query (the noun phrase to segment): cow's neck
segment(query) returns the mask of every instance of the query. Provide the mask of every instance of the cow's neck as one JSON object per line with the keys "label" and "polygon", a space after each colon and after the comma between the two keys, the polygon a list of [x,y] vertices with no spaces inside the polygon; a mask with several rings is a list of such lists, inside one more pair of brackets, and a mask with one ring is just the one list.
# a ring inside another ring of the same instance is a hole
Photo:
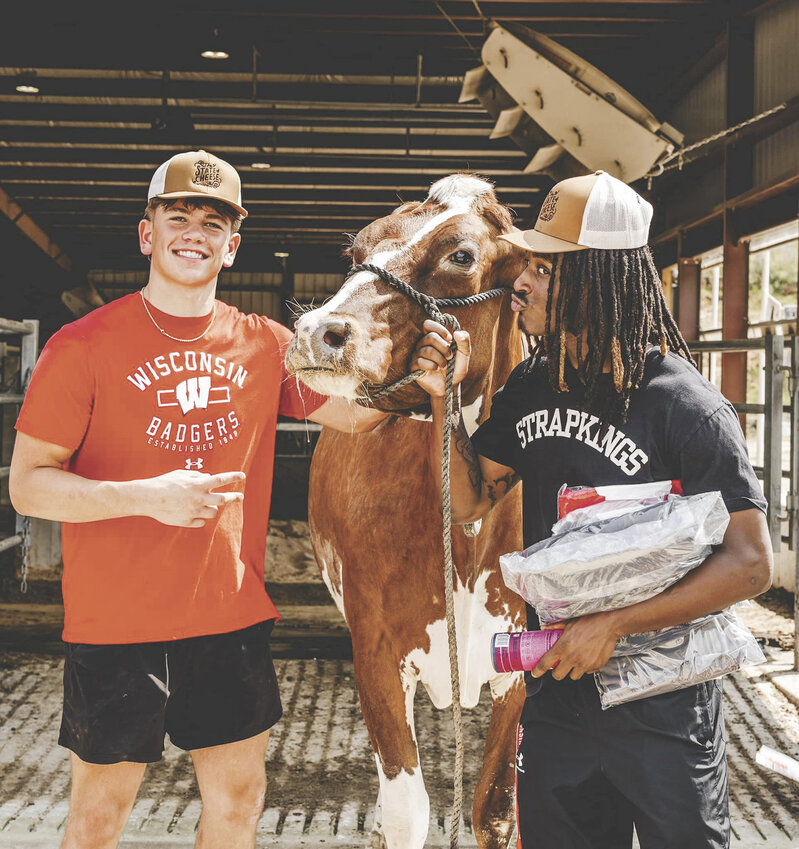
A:
{"label": "cow's neck", "polygon": [[[491,328],[491,335],[483,342],[492,345],[491,367],[484,375],[467,376],[461,389],[463,407],[475,410],[473,415],[478,414],[477,424],[487,419],[488,403],[495,392],[505,384],[513,369],[524,357],[522,341],[515,314],[503,305],[497,324]],[[466,428],[471,430],[469,420]],[[464,415],[465,421],[470,416]]]}

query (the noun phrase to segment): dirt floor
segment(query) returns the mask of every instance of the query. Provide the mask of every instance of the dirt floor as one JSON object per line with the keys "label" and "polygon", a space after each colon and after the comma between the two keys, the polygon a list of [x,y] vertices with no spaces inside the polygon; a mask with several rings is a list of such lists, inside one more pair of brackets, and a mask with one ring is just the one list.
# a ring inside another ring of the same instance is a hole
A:
{"label": "dirt floor", "polygon": [[[346,625],[331,602],[316,566],[305,521],[272,521],[270,528],[266,569],[268,587],[283,616],[272,637],[285,717],[274,729],[268,755],[269,789],[267,806],[259,826],[259,847],[283,846],[322,849],[331,845],[366,848],[378,788],[374,760],[359,707]],[[49,847],[57,845],[66,813],[68,781],[67,754],[56,746],[61,696],[61,606],[42,603],[0,605],[0,848]],[[724,683],[734,847],[799,848],[799,794],[795,783],[755,764],[755,753],[764,744],[799,759],[799,710],[796,702],[775,682],[793,673],[793,596],[783,590],[773,590],[739,611],[765,648],[769,663],[727,677]],[[162,762],[149,767],[122,844],[127,849],[191,846],[201,806],[189,756],[168,744]],[[430,846],[447,846],[446,822],[451,796],[452,733],[450,711],[434,711],[423,689],[416,698],[416,724],[420,741],[423,772],[431,800]],[[490,700],[485,692],[477,709],[465,712],[467,748],[465,779],[467,798],[475,784],[489,717]],[[460,845],[474,847],[467,804]]]}
{"label": "dirt floor", "polygon": [[783,650],[794,650],[794,595],[783,588],[774,588],[757,598],[740,606],[738,612],[758,640],[766,646]]}
{"label": "dirt floor", "polygon": [[307,522],[294,520],[271,520],[267,542],[266,569],[266,579],[268,583],[281,583],[298,582],[323,583],[312,549]]}

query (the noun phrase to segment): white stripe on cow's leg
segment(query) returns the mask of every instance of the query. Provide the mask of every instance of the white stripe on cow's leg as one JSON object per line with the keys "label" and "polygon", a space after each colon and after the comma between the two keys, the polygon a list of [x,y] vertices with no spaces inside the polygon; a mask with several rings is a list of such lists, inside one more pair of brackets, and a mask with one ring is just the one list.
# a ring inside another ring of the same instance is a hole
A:
{"label": "white stripe on cow's leg", "polygon": [[382,819],[382,798],[379,790],[375,806],[373,826],[367,843],[368,849],[387,849],[385,839],[383,832]]}
{"label": "white stripe on cow's leg", "polygon": [[423,849],[427,835],[429,823],[429,798],[425,788],[420,766],[408,772],[402,771],[393,778],[388,778],[384,772],[380,757],[375,755],[380,785],[380,799],[382,807],[382,829],[387,849]]}
{"label": "white stripe on cow's leg", "polygon": [[480,849],[507,849],[514,828],[515,776],[515,731],[524,701],[525,691],[523,680],[517,676],[509,690],[504,688],[507,678],[497,689],[506,689],[500,697],[492,685],[492,712],[485,745],[482,769],[475,791],[472,815],[475,838]]}
{"label": "white stripe on cow's leg", "polygon": [[413,709],[417,682],[414,670],[403,664],[401,669],[387,657],[371,656],[368,664],[362,666],[356,662],[356,675],[363,713],[375,753],[380,788],[379,801],[382,831],[387,849],[423,849],[429,827],[429,799],[424,785],[417,747]]}

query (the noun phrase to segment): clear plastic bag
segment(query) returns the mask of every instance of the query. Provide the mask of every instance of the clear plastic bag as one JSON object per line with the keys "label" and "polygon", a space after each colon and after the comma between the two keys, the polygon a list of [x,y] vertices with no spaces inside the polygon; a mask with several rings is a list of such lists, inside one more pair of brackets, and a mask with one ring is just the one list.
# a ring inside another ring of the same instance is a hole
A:
{"label": "clear plastic bag", "polygon": [[[729,515],[719,492],[687,496],[670,496],[668,500],[630,510],[620,515],[588,521],[565,530],[522,551],[500,556],[500,563],[505,583],[535,608],[542,622],[546,624],[595,612],[628,606],[658,594],[703,562],[710,555],[713,545],[721,544],[729,521]],[[591,507],[572,512],[570,516],[589,513]]]}
{"label": "clear plastic bag", "polygon": [[763,652],[750,631],[731,609],[683,625],[643,634],[629,635],[618,642],[613,656],[605,666],[594,675],[603,710],[623,703],[687,687],[736,671],[745,665],[766,662]]}
{"label": "clear plastic bag", "polygon": [[[657,595],[701,564],[722,541],[730,519],[719,491],[689,496],[674,495],[667,481],[659,490],[653,485],[612,488],[612,492],[572,490],[569,499],[559,504],[561,519],[553,528],[553,536],[526,549],[499,557],[505,583],[535,608],[543,625],[630,605]],[[690,686],[766,660],[751,633],[730,609],[675,627],[626,637],[619,641],[609,663],[594,675],[603,708]]]}

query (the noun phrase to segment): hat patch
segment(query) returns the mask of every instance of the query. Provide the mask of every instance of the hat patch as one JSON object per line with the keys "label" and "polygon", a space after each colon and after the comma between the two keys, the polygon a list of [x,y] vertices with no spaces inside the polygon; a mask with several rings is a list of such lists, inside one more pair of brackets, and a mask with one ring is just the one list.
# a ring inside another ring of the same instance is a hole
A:
{"label": "hat patch", "polygon": [[218,188],[222,183],[218,166],[202,160],[200,160],[195,163],[196,172],[192,179],[192,183],[214,189]]}
{"label": "hat patch", "polygon": [[552,220],[555,215],[559,192],[554,188],[547,196],[542,206],[539,216],[540,220],[548,222]]}

